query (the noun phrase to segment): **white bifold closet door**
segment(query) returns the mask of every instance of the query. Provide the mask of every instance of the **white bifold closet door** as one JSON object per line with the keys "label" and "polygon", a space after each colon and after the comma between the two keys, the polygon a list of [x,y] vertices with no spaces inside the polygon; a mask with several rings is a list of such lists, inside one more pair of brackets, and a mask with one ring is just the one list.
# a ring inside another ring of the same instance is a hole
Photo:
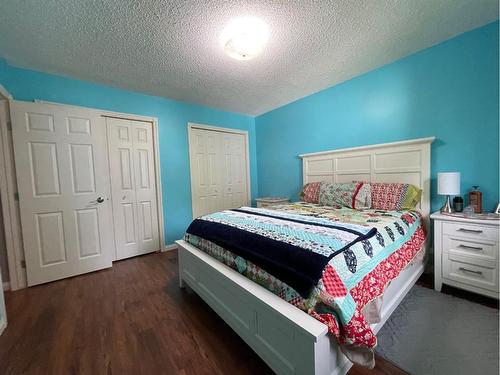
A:
{"label": "white bifold closet door", "polygon": [[154,148],[152,123],[139,121],[113,118],[107,118],[108,137],[112,194],[112,201],[114,221],[116,253],[116,260],[160,250],[157,203],[156,194],[156,182],[154,164]]}
{"label": "white bifold closet door", "polygon": [[111,206],[108,200],[109,192],[108,163],[104,120],[97,112],[58,105],[10,101],[15,161],[20,205],[21,222],[27,271],[27,281],[30,286],[112,266],[113,240]]}
{"label": "white bifold closet door", "polygon": [[226,209],[241,207],[249,204],[248,194],[247,147],[246,138],[244,134],[190,127],[190,163],[192,198],[193,217],[198,217],[202,215]]}

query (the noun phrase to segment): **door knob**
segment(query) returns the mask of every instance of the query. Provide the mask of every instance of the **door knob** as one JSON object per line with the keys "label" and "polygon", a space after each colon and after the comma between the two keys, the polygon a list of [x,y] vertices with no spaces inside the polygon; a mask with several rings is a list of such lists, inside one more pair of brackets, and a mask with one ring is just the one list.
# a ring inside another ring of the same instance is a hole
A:
{"label": "door knob", "polygon": [[104,198],[100,197],[99,196],[96,200],[97,203],[103,203],[104,202]]}

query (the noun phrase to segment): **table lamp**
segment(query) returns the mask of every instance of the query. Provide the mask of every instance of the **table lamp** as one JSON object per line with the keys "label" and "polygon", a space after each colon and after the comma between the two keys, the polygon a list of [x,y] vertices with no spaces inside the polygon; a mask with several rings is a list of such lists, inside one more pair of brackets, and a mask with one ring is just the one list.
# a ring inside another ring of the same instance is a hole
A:
{"label": "table lamp", "polygon": [[460,172],[445,172],[443,173],[438,173],[438,195],[446,195],[446,201],[444,205],[440,211],[445,213],[449,213],[453,212],[450,199],[451,194],[455,196],[460,194]]}

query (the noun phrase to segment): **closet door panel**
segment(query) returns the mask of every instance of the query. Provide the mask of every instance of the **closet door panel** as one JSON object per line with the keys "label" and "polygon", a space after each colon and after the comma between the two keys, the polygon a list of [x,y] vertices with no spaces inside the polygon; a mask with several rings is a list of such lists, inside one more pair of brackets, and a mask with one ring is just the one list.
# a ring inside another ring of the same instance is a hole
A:
{"label": "closet door panel", "polygon": [[222,195],[220,161],[221,151],[221,140],[218,133],[194,128],[191,132],[190,147],[190,157],[193,215],[195,217],[218,211],[223,207]]}
{"label": "closet door panel", "polygon": [[116,255],[116,259],[121,259],[140,254],[140,247],[138,236],[139,231],[137,214],[135,184],[135,174],[134,170],[132,129],[131,122],[128,120],[109,118],[107,120],[110,163],[110,169],[112,192],[112,201],[115,233]]}
{"label": "closet door panel", "polygon": [[134,159],[135,171],[135,187],[138,217],[138,221],[139,235],[138,239],[140,248],[142,253],[150,252],[160,250],[159,245],[158,215],[156,193],[156,185],[154,163],[154,149],[152,124],[148,122],[144,122],[134,121],[132,126]]}
{"label": "closet door panel", "polygon": [[107,199],[109,195],[109,180],[106,144],[106,131],[104,121],[97,111],[50,104],[11,101],[12,128],[22,233],[27,272],[27,281],[30,286],[110,267],[113,253],[113,230],[108,229],[112,210]]}
{"label": "closet door panel", "polygon": [[189,131],[191,185],[192,195],[193,217],[198,217],[202,215],[223,210],[249,205],[248,194],[247,153],[247,143],[245,135],[221,130],[199,128],[191,125]]}
{"label": "closet door panel", "polygon": [[221,133],[222,143],[222,164],[224,172],[223,185],[223,205],[225,209],[241,207],[249,204],[247,193],[246,149],[245,137],[241,134]]}

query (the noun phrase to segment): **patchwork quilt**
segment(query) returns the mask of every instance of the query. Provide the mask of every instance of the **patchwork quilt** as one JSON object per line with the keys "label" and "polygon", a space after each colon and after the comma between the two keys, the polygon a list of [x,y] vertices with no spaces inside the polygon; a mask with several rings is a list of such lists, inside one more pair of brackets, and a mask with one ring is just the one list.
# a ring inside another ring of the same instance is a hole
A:
{"label": "patchwork quilt", "polygon": [[295,289],[302,297],[307,298],[313,287],[317,285],[328,262],[336,255],[349,250],[349,247],[360,241],[366,240],[376,234],[376,229],[346,223],[332,222],[327,219],[259,208],[244,207],[240,209],[222,211],[195,219],[187,229],[187,233],[201,237],[255,264]]}
{"label": "patchwork quilt", "polygon": [[186,233],[185,240],[215,258],[327,325],[330,333],[336,336],[339,343],[368,348],[376,347],[376,337],[362,313],[363,306],[383,293],[384,289],[412,260],[419,251],[425,240],[425,234],[419,213],[414,211],[355,210],[346,208],[323,207],[313,204],[301,202],[263,209],[245,207],[204,216],[192,222]]}

